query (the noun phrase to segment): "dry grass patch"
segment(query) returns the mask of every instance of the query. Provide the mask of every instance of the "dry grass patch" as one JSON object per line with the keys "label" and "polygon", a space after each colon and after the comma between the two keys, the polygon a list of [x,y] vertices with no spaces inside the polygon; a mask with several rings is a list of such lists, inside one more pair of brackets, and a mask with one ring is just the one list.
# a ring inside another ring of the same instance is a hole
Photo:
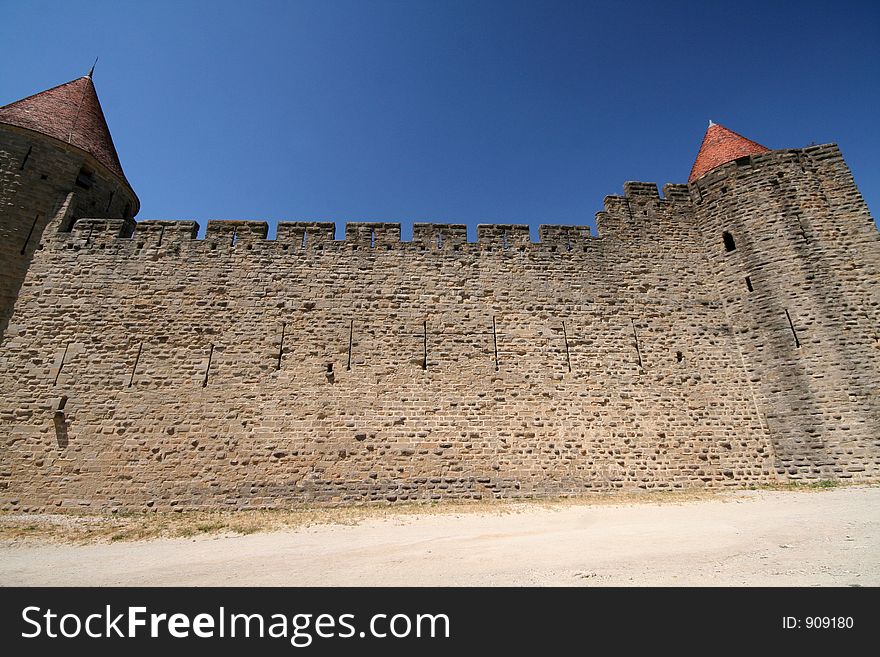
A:
{"label": "dry grass patch", "polygon": [[577,496],[507,500],[486,500],[388,503],[351,506],[306,506],[289,509],[274,509],[227,511],[196,511],[92,514],[84,513],[24,514],[8,512],[0,514],[0,540],[81,543],[148,540],[158,538],[190,538],[202,535],[245,535],[260,532],[291,530],[318,525],[334,524],[353,525],[370,519],[405,518],[419,515],[492,514],[518,513],[534,507],[549,509],[579,505],[649,503],[677,503],[717,497],[716,491],[696,490],[591,493]]}
{"label": "dry grass patch", "polygon": [[[190,538],[209,535],[245,535],[261,532],[293,530],[319,525],[336,524],[351,525],[374,519],[400,519],[421,515],[500,514],[518,513],[537,508],[552,510],[575,506],[647,504],[679,504],[712,499],[731,499],[732,490],[683,489],[671,491],[616,491],[587,493],[582,495],[508,500],[485,500],[370,504],[354,506],[303,506],[298,508],[228,511],[192,511],[99,514],[68,513],[40,514],[0,513],[0,540],[16,542],[49,542],[82,543],[148,540],[159,538]],[[807,483],[784,483],[760,487],[760,490],[782,491],[823,490],[852,484],[820,481]]]}

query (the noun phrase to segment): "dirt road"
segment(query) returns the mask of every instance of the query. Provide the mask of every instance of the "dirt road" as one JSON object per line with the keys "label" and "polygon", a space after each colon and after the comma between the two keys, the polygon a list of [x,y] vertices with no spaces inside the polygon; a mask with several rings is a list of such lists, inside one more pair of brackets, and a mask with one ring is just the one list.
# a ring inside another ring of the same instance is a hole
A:
{"label": "dirt road", "polygon": [[811,491],[743,491],[691,502],[584,505],[573,503],[547,507],[537,504],[508,505],[509,513],[473,512],[392,516],[366,520],[354,526],[330,524],[280,532],[147,541],[69,545],[7,540],[0,543],[0,585],[528,585],[600,586],[605,585],[845,585],[880,586],[880,487]]}

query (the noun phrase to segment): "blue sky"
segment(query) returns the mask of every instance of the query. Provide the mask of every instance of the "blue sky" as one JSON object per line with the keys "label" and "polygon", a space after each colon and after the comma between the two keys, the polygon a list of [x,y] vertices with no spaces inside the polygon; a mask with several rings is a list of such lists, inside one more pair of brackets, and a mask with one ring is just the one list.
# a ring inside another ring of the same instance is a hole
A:
{"label": "blue sky", "polygon": [[95,81],[124,168],[143,205],[138,219],[213,219],[401,221],[407,237],[412,221],[476,223],[592,223],[605,195],[621,193],[623,181],[685,182],[709,118],[773,149],[834,141],[839,143],[875,218],[880,207],[880,129],[880,2],[555,2],[486,2],[457,0],[248,2],[3,2],[0,29],[0,105],[82,75],[99,55]]}

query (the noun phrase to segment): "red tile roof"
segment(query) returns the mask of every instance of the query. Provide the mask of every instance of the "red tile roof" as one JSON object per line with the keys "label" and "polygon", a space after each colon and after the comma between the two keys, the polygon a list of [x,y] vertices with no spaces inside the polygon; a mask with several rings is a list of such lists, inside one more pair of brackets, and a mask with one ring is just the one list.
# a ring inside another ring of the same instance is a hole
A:
{"label": "red tile roof", "polygon": [[88,75],[79,78],[4,106],[0,108],[0,122],[32,130],[73,145],[87,152],[130,187],[123,171],[106,122],[92,79]]}
{"label": "red tile roof", "polygon": [[770,150],[764,146],[748,139],[720,125],[710,122],[699,151],[689,176],[688,183],[694,181],[713,169],[723,164],[748,155],[766,152]]}

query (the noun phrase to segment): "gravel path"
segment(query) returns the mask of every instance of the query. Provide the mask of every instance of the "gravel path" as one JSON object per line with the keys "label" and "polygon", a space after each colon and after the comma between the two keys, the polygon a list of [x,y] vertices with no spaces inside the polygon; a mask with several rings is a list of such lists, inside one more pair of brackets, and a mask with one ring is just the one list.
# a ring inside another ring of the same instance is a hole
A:
{"label": "gravel path", "polygon": [[162,539],[142,542],[69,545],[12,541],[0,542],[0,585],[417,585],[560,585],[583,586],[620,585],[691,585],[880,586],[880,487],[811,491],[740,491],[708,500],[674,503],[630,503],[618,505],[517,505],[514,512],[501,514],[476,512],[447,515],[410,515],[366,520],[356,525],[320,525],[296,530],[240,536],[206,536],[193,539]]}

